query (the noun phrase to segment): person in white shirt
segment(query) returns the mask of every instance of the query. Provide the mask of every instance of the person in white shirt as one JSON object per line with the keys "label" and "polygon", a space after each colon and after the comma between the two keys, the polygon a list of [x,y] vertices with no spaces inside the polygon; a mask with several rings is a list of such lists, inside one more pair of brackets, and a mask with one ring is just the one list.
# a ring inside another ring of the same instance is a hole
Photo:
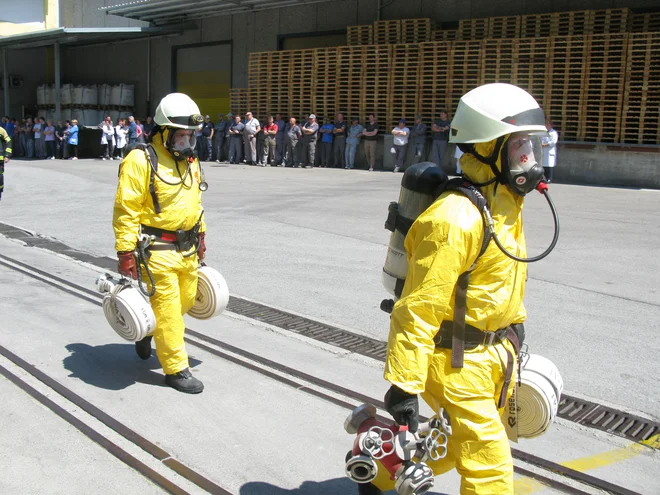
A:
{"label": "person in white shirt", "polygon": [[[393,147],[391,151],[395,156],[395,167],[393,172],[398,172],[403,166],[406,155],[409,137],[410,135],[410,129],[406,127],[406,123],[405,119],[400,119],[396,128],[392,129],[393,141]],[[371,167],[370,170],[374,170]]]}
{"label": "person in white shirt", "polygon": [[545,178],[547,183],[551,183],[553,178],[553,170],[556,164],[557,145],[558,139],[558,133],[553,127],[553,122],[548,117],[545,124],[548,131],[547,137],[542,137],[542,146],[544,154],[543,157],[543,163]]}
{"label": "person in white shirt", "polygon": [[256,135],[261,129],[259,121],[255,118],[253,118],[252,112],[247,112],[244,132],[245,152],[245,159],[247,164],[254,165],[257,163],[257,140]]}
{"label": "person in white shirt", "polygon": [[115,149],[114,156],[120,159],[124,157],[124,149],[127,143],[128,128],[125,125],[125,120],[121,119],[115,127],[116,145]]}
{"label": "person in white shirt", "polygon": [[110,159],[114,159],[115,131],[112,121],[110,116],[106,116],[105,120],[98,126],[102,131],[101,145],[103,146],[103,160]]}
{"label": "person in white shirt", "polygon": [[456,175],[460,176],[461,174],[462,176],[462,170],[460,165],[460,161],[462,154],[463,156],[463,152],[457,145],[456,147],[454,157],[456,161]]}

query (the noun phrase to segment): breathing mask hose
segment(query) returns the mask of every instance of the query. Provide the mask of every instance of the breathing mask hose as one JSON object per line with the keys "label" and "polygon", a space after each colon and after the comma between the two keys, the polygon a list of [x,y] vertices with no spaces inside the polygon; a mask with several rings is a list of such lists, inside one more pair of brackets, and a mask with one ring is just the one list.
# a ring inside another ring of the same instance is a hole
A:
{"label": "breathing mask hose", "polygon": [[[154,295],[156,290],[155,283],[153,276],[148,266],[147,260],[147,256],[144,245],[141,241],[136,249],[138,264],[137,270],[138,280],[138,288],[146,297],[150,297]],[[142,276],[142,272],[141,267],[143,266],[148,277],[151,288],[152,289],[148,289],[147,283],[143,285]]]}
{"label": "breathing mask hose", "polygon": [[490,213],[487,208],[484,210],[486,217],[488,228],[492,235],[494,241],[503,254],[512,259],[519,262],[529,263],[541,260],[548,256],[556,246],[559,236],[560,228],[558,215],[554,204],[549,194],[547,184],[544,182],[540,182],[536,189],[538,191],[543,194],[550,207],[553,216],[554,226],[554,234],[553,239],[550,245],[542,254],[529,258],[521,258],[509,253],[499,240],[494,229],[494,222]]}

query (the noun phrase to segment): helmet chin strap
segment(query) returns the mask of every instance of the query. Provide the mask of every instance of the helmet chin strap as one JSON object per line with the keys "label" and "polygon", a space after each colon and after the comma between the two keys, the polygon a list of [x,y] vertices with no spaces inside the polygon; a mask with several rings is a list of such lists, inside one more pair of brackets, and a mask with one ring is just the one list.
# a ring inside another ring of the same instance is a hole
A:
{"label": "helmet chin strap", "polygon": [[491,155],[487,157],[482,155],[476,151],[474,144],[465,144],[463,143],[459,144],[459,148],[465,153],[471,154],[483,163],[489,165],[495,177],[485,182],[481,183],[474,182],[474,185],[480,187],[486,186],[495,183],[506,184],[506,179],[502,171],[497,166],[497,159],[501,152],[506,136],[501,136],[496,141],[495,146]]}

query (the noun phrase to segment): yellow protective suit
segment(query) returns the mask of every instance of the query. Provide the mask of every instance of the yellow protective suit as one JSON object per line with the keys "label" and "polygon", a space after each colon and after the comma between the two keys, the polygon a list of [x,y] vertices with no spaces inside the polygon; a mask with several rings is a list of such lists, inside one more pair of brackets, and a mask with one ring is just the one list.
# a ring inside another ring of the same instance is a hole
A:
{"label": "yellow protective suit", "polygon": [[0,193],[1,198],[4,188],[4,172],[5,158],[11,158],[12,152],[12,142],[11,138],[5,130],[4,128],[0,127]]}
{"label": "yellow protective suit", "polygon": [[[200,166],[197,160],[191,165],[191,173],[184,183],[173,187],[155,177],[155,189],[162,212],[157,215],[149,189],[151,171],[143,150],[133,150],[125,157],[120,166],[119,183],[114,204],[113,226],[116,239],[115,250],[120,251],[132,251],[136,246],[140,224],[169,231],[180,229],[189,230],[195,226],[202,212],[200,181]],[[196,255],[184,257],[182,253],[172,250],[162,251],[152,251],[148,263],[155,281],[156,293],[150,298],[156,319],[156,328],[153,334],[158,358],[165,374],[174,374],[188,367],[188,357],[185,349],[184,338],[185,327],[183,317],[194,304],[197,291],[197,270],[199,262]],[[153,138],[153,145],[158,157],[158,174],[167,182],[175,183],[181,180],[176,163],[164,146],[159,132]],[[178,162],[180,174],[185,174],[187,162]],[[206,228],[202,217],[200,232],[205,232]]]}
{"label": "yellow protective suit", "polygon": [[[456,467],[462,479],[461,494],[492,495],[513,494],[513,466],[509,444],[497,405],[504,382],[508,350],[516,355],[510,342],[466,350],[463,369],[451,368],[451,350],[436,348],[433,339],[443,320],[453,320],[455,286],[459,275],[469,269],[478,257],[485,231],[480,213],[470,200],[459,193],[443,193],[413,224],[405,240],[409,267],[401,298],[395,304],[392,314],[385,373],[386,379],[408,393],[419,394],[436,411],[443,406],[450,417],[453,433],[449,438],[447,457],[430,465],[436,475]],[[494,331],[525,320],[526,315],[523,302],[527,265],[506,257],[492,241],[471,273],[467,295],[466,323],[484,331]],[[480,187],[488,201],[497,236],[509,252],[524,257],[526,253],[522,221],[523,198],[513,193],[504,185]],[[466,152],[461,159],[462,171],[474,182],[485,182],[494,176],[491,168]],[[392,489],[393,484],[382,470],[374,484],[382,490]],[[490,156],[496,142],[475,144],[481,156]]]}

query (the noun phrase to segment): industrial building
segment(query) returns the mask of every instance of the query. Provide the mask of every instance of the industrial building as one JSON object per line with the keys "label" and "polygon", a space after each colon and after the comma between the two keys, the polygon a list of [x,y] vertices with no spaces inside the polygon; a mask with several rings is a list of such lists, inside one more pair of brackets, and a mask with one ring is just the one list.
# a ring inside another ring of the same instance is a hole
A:
{"label": "industrial building", "polygon": [[145,116],[152,113],[161,97],[173,91],[187,92],[198,102],[203,113],[213,115],[251,110],[257,117],[277,113],[299,117],[306,113],[329,117],[340,111],[364,120],[370,111],[388,128],[399,118],[411,119],[420,112],[430,122],[442,108],[454,111],[461,95],[480,84],[497,81],[514,83],[530,91],[553,119],[560,134],[562,165],[557,171],[559,179],[581,183],[660,187],[660,162],[657,147],[660,143],[660,2],[643,0],[566,2],[394,0],[203,0],[191,2],[175,0],[25,0],[5,14],[0,44],[3,54],[3,96],[5,114],[18,117],[37,112],[37,87],[52,84],[52,98],[43,101],[39,111],[61,116],[68,106],[61,101],[62,86],[129,85],[134,91],[133,105],[117,108],[107,99],[89,107],[99,112],[113,111]]}

